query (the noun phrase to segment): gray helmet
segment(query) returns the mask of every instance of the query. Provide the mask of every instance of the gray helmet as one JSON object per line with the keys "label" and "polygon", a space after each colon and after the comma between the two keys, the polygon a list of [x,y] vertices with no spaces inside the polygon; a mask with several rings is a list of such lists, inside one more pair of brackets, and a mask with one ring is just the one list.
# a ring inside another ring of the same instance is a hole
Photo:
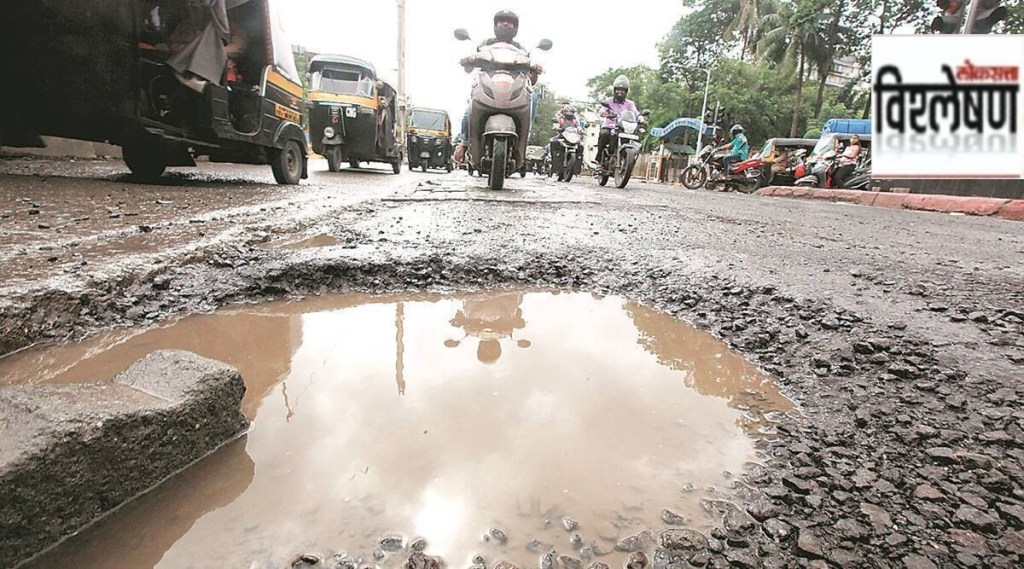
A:
{"label": "gray helmet", "polygon": [[630,86],[629,79],[624,75],[619,75],[614,81],[612,87],[613,91],[616,89],[624,89],[628,92]]}
{"label": "gray helmet", "polygon": [[736,124],[731,127],[730,132],[731,135],[735,135],[738,132],[744,132],[744,130],[743,126],[739,124]]}
{"label": "gray helmet", "polygon": [[[502,10],[495,13],[493,20],[495,35],[499,40],[506,41],[511,41],[517,34],[519,26],[519,19],[517,14],[509,10]],[[498,23],[502,20],[506,20],[511,21],[513,25],[513,29],[510,34],[510,37],[501,37],[505,34],[499,34],[498,29]]]}

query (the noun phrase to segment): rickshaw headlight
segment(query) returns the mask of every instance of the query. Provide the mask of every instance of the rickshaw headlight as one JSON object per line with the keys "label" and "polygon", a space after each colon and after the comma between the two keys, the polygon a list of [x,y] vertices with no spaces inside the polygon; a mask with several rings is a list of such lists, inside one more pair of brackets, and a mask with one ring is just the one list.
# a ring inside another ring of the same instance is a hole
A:
{"label": "rickshaw headlight", "polygon": [[326,127],[324,130],[324,136],[327,138],[333,138],[336,134],[334,129],[331,127]]}
{"label": "rickshaw headlight", "polygon": [[443,142],[443,140],[439,138],[437,139],[435,139],[434,144],[437,146],[441,146]]}
{"label": "rickshaw headlight", "polygon": [[417,143],[419,142],[419,138],[417,136],[413,136],[412,135],[411,140],[413,143]]}

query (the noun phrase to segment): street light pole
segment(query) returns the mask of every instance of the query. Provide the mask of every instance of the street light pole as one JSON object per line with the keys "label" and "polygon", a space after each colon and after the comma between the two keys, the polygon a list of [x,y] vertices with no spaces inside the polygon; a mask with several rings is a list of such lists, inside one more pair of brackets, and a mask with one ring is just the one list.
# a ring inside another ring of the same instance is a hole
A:
{"label": "street light pole", "polygon": [[710,76],[711,72],[709,67],[708,69],[703,69],[707,76],[703,99],[703,103],[700,118],[701,128],[698,129],[697,145],[695,155],[699,157],[702,146],[702,138],[704,127],[704,120],[707,110],[707,103],[710,81]]}
{"label": "street light pole", "polygon": [[399,126],[400,140],[404,141],[405,127],[406,104],[405,65],[405,8],[406,0],[397,0],[398,18],[398,34],[397,57],[398,75],[397,79],[398,85],[398,113],[397,122]]}

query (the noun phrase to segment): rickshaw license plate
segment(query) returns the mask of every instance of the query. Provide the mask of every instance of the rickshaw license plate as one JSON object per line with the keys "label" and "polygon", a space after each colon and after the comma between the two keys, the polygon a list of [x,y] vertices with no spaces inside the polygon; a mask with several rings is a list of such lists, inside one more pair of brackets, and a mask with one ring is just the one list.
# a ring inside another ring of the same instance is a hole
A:
{"label": "rickshaw license plate", "polygon": [[345,113],[346,117],[353,118],[357,117],[357,109],[354,107],[346,107],[345,109]]}

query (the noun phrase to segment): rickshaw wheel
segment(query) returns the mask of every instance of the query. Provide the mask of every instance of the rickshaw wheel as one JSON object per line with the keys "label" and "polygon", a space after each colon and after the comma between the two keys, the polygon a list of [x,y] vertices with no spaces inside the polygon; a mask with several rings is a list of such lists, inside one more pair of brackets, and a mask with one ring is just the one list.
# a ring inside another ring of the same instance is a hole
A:
{"label": "rickshaw wheel", "polygon": [[447,173],[451,173],[453,170],[452,163],[450,162],[449,161],[446,165],[446,171]]}
{"label": "rickshaw wheel", "polygon": [[359,161],[354,159],[349,161],[349,164],[350,168],[354,169],[358,169],[360,165]]}
{"label": "rickshaw wheel", "polygon": [[424,162],[421,162],[421,171],[424,173],[426,173],[428,168],[427,169],[427,165],[426,161],[422,161]]}
{"label": "rickshaw wheel", "polygon": [[294,185],[299,184],[302,172],[302,154],[298,141],[291,139],[287,141],[282,149],[273,151],[271,158],[271,166],[275,179],[279,184]]}
{"label": "rickshaw wheel", "polygon": [[395,174],[400,174],[402,165],[402,161],[400,159],[391,163],[394,175]]}
{"label": "rickshaw wheel", "polygon": [[341,167],[342,155],[341,147],[334,147],[326,153],[330,172],[339,172]]}
{"label": "rickshaw wheel", "polygon": [[125,163],[133,175],[140,179],[149,181],[158,179],[164,172],[166,168],[166,156],[161,146],[156,143],[140,143],[136,144],[128,144],[121,149]]}

